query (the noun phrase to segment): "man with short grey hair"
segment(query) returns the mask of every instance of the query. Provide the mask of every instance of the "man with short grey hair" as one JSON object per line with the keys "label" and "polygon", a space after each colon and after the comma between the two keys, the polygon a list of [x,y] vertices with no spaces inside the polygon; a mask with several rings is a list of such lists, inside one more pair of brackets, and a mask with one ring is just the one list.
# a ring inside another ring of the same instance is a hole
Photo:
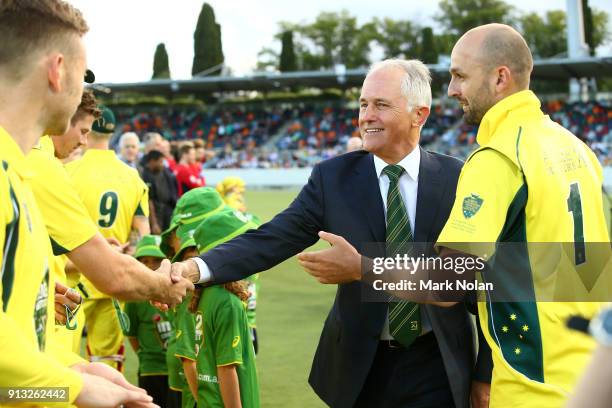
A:
{"label": "man with short grey hair", "polygon": [[133,132],[126,132],[120,137],[119,144],[120,152],[119,156],[122,161],[130,166],[130,167],[138,169],[140,174],[140,167],[138,163],[138,156],[140,144],[140,140],[137,134]]}
{"label": "man with short grey hair", "polygon": [[[239,280],[255,273],[267,270],[314,244],[320,238],[326,239],[325,230],[342,236],[370,257],[384,256],[386,244],[411,241],[426,243],[425,256],[434,256],[433,245],[450,212],[462,162],[447,156],[425,151],[418,145],[421,130],[429,115],[431,101],[430,76],[427,67],[419,61],[388,60],[373,65],[363,83],[360,100],[359,121],[363,150],[347,153],[322,162],[315,166],[308,182],[290,206],[267,223],[209,251],[201,256],[173,265],[173,269],[202,283],[217,284]],[[338,283],[335,301],[325,322],[309,379],[310,384],[323,401],[333,407],[467,407],[475,364],[471,321],[467,303],[460,303],[450,308],[394,302],[365,302],[366,296],[375,296],[373,288],[358,281]],[[483,368],[479,378],[485,380],[491,371]]]}

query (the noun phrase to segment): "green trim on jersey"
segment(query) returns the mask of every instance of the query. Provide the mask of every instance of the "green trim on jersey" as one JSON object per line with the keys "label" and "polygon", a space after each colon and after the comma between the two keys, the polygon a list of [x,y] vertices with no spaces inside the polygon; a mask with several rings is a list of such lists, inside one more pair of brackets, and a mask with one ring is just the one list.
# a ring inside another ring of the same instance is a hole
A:
{"label": "green trim on jersey", "polygon": [[[6,243],[3,252],[3,263],[0,270],[2,281],[2,293],[3,311],[6,312],[8,307],[8,303],[12,293],[15,275],[15,260],[17,247],[19,240],[19,228],[20,214],[19,205],[14,190],[9,183],[9,191],[11,202],[13,209],[13,219],[10,223],[6,225],[5,236]],[[5,172],[8,168],[8,163],[4,161],[2,162]]]}
{"label": "green trim on jersey", "polygon": [[511,282],[531,282],[530,295],[534,302],[488,302],[487,306],[489,311],[488,319],[489,331],[502,352],[504,359],[515,369],[534,381],[544,382],[544,369],[542,340],[532,274],[526,240],[526,229],[525,208],[527,203],[528,191],[527,185],[523,184],[516,194],[508,210],[506,221],[497,242],[502,243],[508,242],[525,244],[497,252],[491,260],[491,270],[496,276],[504,280],[504,287],[511,288],[515,286]]}
{"label": "green trim on jersey", "polygon": [[60,256],[66,254],[70,251],[59,244],[51,237],[48,238],[50,238],[53,254],[56,256]]}

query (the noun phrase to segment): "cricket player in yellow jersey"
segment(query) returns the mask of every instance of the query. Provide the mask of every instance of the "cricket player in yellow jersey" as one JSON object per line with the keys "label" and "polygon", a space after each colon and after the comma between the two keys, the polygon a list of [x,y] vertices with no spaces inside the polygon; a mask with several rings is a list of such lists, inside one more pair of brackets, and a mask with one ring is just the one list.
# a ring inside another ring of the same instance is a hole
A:
{"label": "cricket player in yellow jersey", "polygon": [[[490,24],[469,30],[456,44],[451,55],[451,81],[447,92],[462,104],[466,122],[479,125],[477,140],[481,147],[468,158],[459,178],[455,202],[448,220],[437,241],[441,259],[478,256],[490,260],[488,274],[500,276],[509,286],[532,289],[535,299],[516,302],[491,302],[491,292],[483,292],[478,304],[480,324],[492,352],[493,368],[489,406],[494,407],[561,407],[567,399],[588,361],[595,346],[593,341],[580,334],[574,334],[565,328],[566,319],[575,314],[591,318],[602,308],[603,303],[538,301],[542,284],[546,288],[547,283],[539,273],[551,269],[556,274],[569,262],[573,263],[570,276],[560,274],[561,278],[586,287],[609,286],[606,279],[584,283],[582,273],[592,254],[599,255],[598,242],[606,249],[603,259],[609,259],[609,238],[603,212],[602,197],[602,170],[593,152],[575,136],[542,113],[539,100],[528,88],[533,62],[529,48],[520,34],[508,25]],[[321,237],[334,245],[332,249],[299,255],[302,267],[326,284],[360,279],[361,259],[356,250],[341,237],[322,232]],[[498,250],[499,243],[525,243],[514,258],[501,261],[507,254]],[[546,253],[537,245],[552,248],[559,248],[562,243],[570,243],[571,251]],[[414,273],[426,279],[425,270]],[[410,298],[409,290],[401,296]]]}
{"label": "cricket player in yellow jersey", "polygon": [[[67,368],[46,352],[50,324],[53,314],[53,298],[50,294],[54,279],[49,272],[50,241],[29,184],[32,173],[27,164],[25,156],[45,133],[64,133],[79,102],[83,87],[82,82],[86,67],[85,49],[81,38],[88,28],[79,11],[60,0],[8,1],[0,4],[0,149],[0,349],[0,387],[67,387],[64,402],[81,406],[114,406],[131,402],[147,404],[152,399],[129,384],[109,381],[101,377],[87,373],[87,367]],[[11,395],[3,392],[3,402],[11,403]]]}
{"label": "cricket player in yellow jersey", "polygon": [[[88,139],[88,147],[83,157],[68,164],[66,168],[76,187],[90,216],[94,221],[102,235],[107,238],[114,238],[123,244],[129,242],[131,233],[135,231],[137,238],[149,234],[148,213],[148,189],[135,170],[119,160],[108,145],[115,127],[115,119],[111,110],[104,107],[100,118],[95,121]],[[82,277],[88,296],[84,304],[86,319],[88,352],[92,361],[101,361],[121,370],[124,356],[124,350],[121,318],[123,313],[118,302],[96,288],[90,281]]]}
{"label": "cricket player in yellow jersey", "polygon": [[[56,270],[59,280],[71,288],[75,288],[79,280],[81,270],[101,291],[125,300],[135,300],[164,299],[164,303],[178,302],[180,298],[173,299],[166,296],[169,289],[180,289],[173,286],[172,282],[161,274],[154,273],[129,256],[121,254],[110,246],[98,231],[84,206],[74,185],[60,161],[69,155],[75,149],[87,144],[87,135],[91,130],[94,118],[100,114],[92,91],[86,90],[83,94],[81,103],[72,119],[68,132],[60,136],[42,137],[40,142],[28,155],[28,163],[36,175],[29,181],[37,200],[50,236],[54,254],[59,255],[51,265],[51,270]],[[80,297],[77,293],[71,293],[69,297],[61,296],[67,288],[57,285],[56,320],[64,325],[68,312],[65,307],[76,308]],[[64,343],[73,345],[73,351],[79,354],[82,329],[84,323],[83,308],[79,308],[76,330],[59,329],[65,338]],[[77,265],[78,269],[72,266],[67,276],[63,273],[67,258],[72,261],[68,265]],[[71,321],[66,325],[74,329],[77,321]],[[66,228],[68,224],[75,228]],[[102,258],[106,262],[98,262]]]}
{"label": "cricket player in yellow jersey", "polygon": [[[508,26],[493,24],[471,29],[456,43],[451,58],[451,82],[447,93],[463,105],[465,121],[479,125],[477,140],[481,147],[468,158],[459,179],[455,203],[448,221],[438,240],[442,255],[453,250],[464,251],[467,243],[524,242],[529,243],[574,243],[575,278],[581,272],[580,265],[586,263],[590,248],[585,243],[608,243],[609,239],[604,215],[601,191],[603,179],[601,167],[592,151],[575,136],[542,113],[539,100],[528,88],[533,63],[529,48],[520,34]],[[565,330],[565,322],[573,313],[592,318],[601,308],[603,304],[584,302],[525,302],[517,303],[480,301],[479,306],[480,324],[491,348],[494,365],[490,401],[490,407],[558,407],[563,405],[588,361],[595,345],[590,339]],[[529,279],[537,298],[542,268],[542,251],[535,244],[529,246],[521,256],[525,263],[525,280]],[[496,248],[491,244],[472,252],[475,256],[494,255]],[[492,265],[491,275],[508,273],[501,264],[502,254],[498,254],[500,268]],[[508,282],[522,278],[507,276]]]}

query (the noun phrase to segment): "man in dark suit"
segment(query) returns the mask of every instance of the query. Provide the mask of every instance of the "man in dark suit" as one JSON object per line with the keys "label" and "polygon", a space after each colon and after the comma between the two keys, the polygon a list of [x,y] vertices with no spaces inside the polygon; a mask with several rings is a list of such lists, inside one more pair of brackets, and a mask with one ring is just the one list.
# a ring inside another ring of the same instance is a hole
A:
{"label": "man in dark suit", "polygon": [[[175,266],[183,275],[202,282],[220,283],[242,279],[251,274],[268,269],[314,244],[320,231],[326,231],[343,237],[367,256],[380,256],[380,246],[363,246],[367,243],[398,241],[435,242],[453,204],[456,185],[462,163],[456,159],[422,150],[418,145],[420,131],[430,113],[431,97],[429,70],[419,61],[388,60],[374,65],[365,79],[360,100],[359,124],[365,150],[349,153],[323,162],[314,167],[308,183],[289,207],[257,230],[250,231],[196,258]],[[334,304],[326,320],[312,367],[309,382],[322,400],[332,407],[469,407],[470,382],[475,378],[486,380],[490,373],[490,365],[484,364],[479,377],[474,377],[473,327],[464,302],[448,308],[425,305],[364,302],[362,296],[372,289],[357,281],[339,284]],[[413,333],[408,333],[396,324],[398,315],[403,320],[415,321]],[[426,255],[435,254],[430,245]]]}

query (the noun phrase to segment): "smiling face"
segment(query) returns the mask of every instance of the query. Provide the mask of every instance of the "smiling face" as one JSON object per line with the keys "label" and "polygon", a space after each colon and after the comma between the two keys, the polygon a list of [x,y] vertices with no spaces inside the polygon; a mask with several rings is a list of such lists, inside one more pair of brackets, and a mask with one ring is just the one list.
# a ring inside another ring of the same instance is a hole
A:
{"label": "smiling face", "polygon": [[415,139],[413,130],[415,117],[415,112],[408,109],[409,101],[401,92],[401,82],[404,77],[403,71],[395,67],[383,67],[370,72],[364,81],[360,97],[359,126],[363,144],[363,149],[384,159],[398,156],[398,152],[402,152],[400,159],[409,153],[418,143],[418,132]]}

